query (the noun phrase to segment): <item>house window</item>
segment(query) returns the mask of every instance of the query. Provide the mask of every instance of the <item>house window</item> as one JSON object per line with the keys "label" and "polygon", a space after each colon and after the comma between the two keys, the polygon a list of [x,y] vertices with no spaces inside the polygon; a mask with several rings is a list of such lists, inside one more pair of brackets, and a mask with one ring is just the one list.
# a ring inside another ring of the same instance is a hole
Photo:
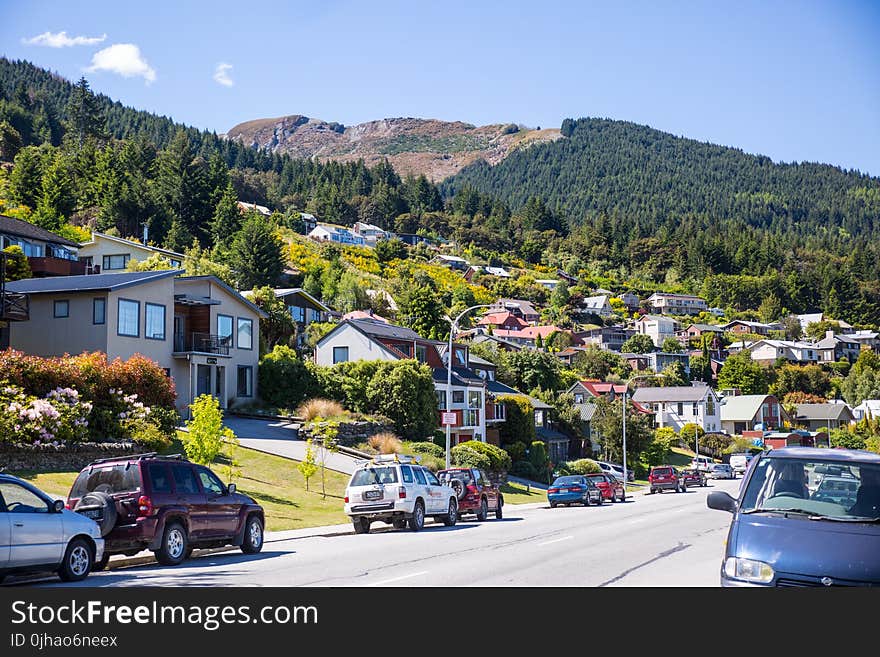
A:
{"label": "house window", "polygon": [[103,298],[95,298],[93,301],[93,324],[97,325],[101,325],[105,324],[106,318],[106,300]]}
{"label": "house window", "polygon": [[452,400],[453,404],[464,404],[464,391],[460,390],[453,390],[452,396]]}
{"label": "house window", "polygon": [[253,349],[253,319],[238,318],[237,327],[237,345],[239,349]]}
{"label": "house window", "polygon": [[320,321],[320,311],[313,309],[308,309],[309,322],[316,322]]}
{"label": "house window", "polygon": [[296,306],[289,306],[289,310],[292,318],[295,322],[304,323],[305,319],[305,312],[304,308]]}
{"label": "house window", "polygon": [[474,409],[469,409],[464,412],[464,426],[479,426],[479,411]]}
{"label": "house window", "polygon": [[578,393],[574,395],[574,403],[579,404],[580,404],[584,403],[584,396],[582,393]]}
{"label": "house window", "polygon": [[506,407],[504,403],[500,404],[494,404],[494,418],[502,420],[506,419]]}
{"label": "house window", "polygon": [[446,391],[435,390],[435,394],[437,401],[438,409],[446,409]]}
{"label": "house window", "polygon": [[409,358],[412,357],[412,345],[408,343],[404,344],[393,345]]}
{"label": "house window", "polygon": [[715,415],[715,404],[714,399],[711,394],[707,397],[706,408],[706,414],[710,416]]}
{"label": "house window", "polygon": [[482,397],[480,391],[468,391],[468,408],[482,408]]}
{"label": "house window", "polygon": [[53,306],[53,316],[56,318],[65,318],[69,317],[69,300],[55,300]]}
{"label": "house window", "polygon": [[464,349],[456,348],[455,351],[455,357],[459,366],[466,367],[467,365],[466,353]]}
{"label": "house window", "polygon": [[145,338],[157,340],[165,340],[166,334],[166,308],[164,305],[149,303],[145,303]]}
{"label": "house window", "polygon": [[121,336],[135,337],[139,337],[139,318],[140,304],[138,301],[123,299],[119,299],[118,302],[117,334]]}
{"label": "house window", "polygon": [[126,268],[130,258],[129,254],[121,254],[117,255],[107,255],[103,256],[103,270],[120,270]]}
{"label": "house window", "polygon": [[349,346],[342,346],[340,347],[333,347],[333,363],[347,362],[349,359]]}
{"label": "house window", "polygon": [[683,414],[683,403],[679,402],[681,403],[677,403],[677,414],[680,416],[684,415]]}
{"label": "house window", "polygon": [[217,316],[217,334],[220,339],[231,345],[233,332],[233,317],[225,315],[219,314]]}
{"label": "house window", "polygon": [[423,345],[416,345],[416,351],[415,349],[416,358],[419,362],[423,363],[427,362],[427,348]]}
{"label": "house window", "polygon": [[699,405],[696,401],[692,405],[692,414],[695,418],[698,415],[699,411]]}
{"label": "house window", "polygon": [[237,396],[242,397],[253,397],[253,368],[250,366],[238,366],[237,375]]}

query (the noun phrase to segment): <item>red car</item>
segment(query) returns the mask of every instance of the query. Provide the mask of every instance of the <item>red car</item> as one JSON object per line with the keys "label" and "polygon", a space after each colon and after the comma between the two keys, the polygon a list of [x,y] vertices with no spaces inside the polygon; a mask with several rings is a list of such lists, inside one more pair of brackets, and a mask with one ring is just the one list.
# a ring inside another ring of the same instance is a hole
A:
{"label": "red car", "polygon": [[595,483],[600,490],[603,500],[609,500],[612,502],[621,502],[625,501],[625,490],[621,481],[615,477],[605,474],[598,474],[591,474],[586,476]]}
{"label": "red car", "polygon": [[687,488],[687,483],[683,477],[677,469],[671,466],[654,466],[651,471],[648,478],[651,494],[660,491],[670,489],[676,492],[686,492]]}
{"label": "red car", "polygon": [[497,485],[491,481],[485,473],[476,468],[453,468],[438,471],[437,475],[440,481],[453,487],[458,498],[459,515],[466,513],[474,513],[479,521],[487,520],[489,511],[493,511],[496,519],[502,519],[503,496]]}

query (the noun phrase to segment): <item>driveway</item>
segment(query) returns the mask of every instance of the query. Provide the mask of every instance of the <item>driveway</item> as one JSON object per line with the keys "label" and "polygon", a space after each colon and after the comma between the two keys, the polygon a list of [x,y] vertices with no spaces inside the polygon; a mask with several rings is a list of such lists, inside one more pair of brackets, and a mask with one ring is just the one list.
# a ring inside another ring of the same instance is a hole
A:
{"label": "driveway", "polygon": [[[233,430],[242,446],[264,452],[300,461],[305,458],[306,443],[298,437],[298,424],[281,420],[254,419],[229,416],[224,419],[224,425]],[[326,459],[326,467],[332,470],[347,474],[353,473],[357,462],[353,457],[338,453],[328,453]],[[318,453],[315,458],[320,458]]]}

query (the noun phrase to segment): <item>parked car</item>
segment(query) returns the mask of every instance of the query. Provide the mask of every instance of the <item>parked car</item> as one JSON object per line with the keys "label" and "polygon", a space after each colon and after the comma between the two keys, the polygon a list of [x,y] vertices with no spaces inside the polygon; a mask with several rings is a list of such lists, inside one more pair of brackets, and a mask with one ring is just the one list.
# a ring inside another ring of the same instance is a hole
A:
{"label": "parked car", "polygon": [[699,486],[703,487],[707,486],[707,478],[706,473],[700,470],[692,469],[687,469],[682,471],[682,476],[686,485],[689,486]]}
{"label": "parked car", "polygon": [[189,557],[194,549],[232,545],[239,546],[243,553],[257,553],[263,548],[264,509],[251,497],[237,492],[235,483],[226,485],[207,467],[192,463],[180,455],[162,456],[152,453],[95,460],[84,468],[73,483],[67,502],[67,508],[95,521],[105,542],[104,557],[96,561],[95,568],[102,569],[112,554],[133,555],[145,549],[152,550],[161,565],[177,565]]}
{"label": "parked car", "polygon": [[734,470],[729,464],[723,463],[713,463],[709,468],[707,476],[713,479],[735,479],[736,475]]}
{"label": "parked car", "polygon": [[437,476],[441,482],[452,487],[458,499],[458,510],[460,516],[466,513],[474,513],[478,521],[485,521],[491,509],[496,519],[502,519],[504,500],[498,486],[488,477],[486,473],[476,468],[451,468],[438,471]]}
{"label": "parked car", "polygon": [[[623,482],[623,469],[621,465],[600,461],[595,461],[605,473],[613,476]],[[627,481],[634,481],[634,471],[627,467]]]}
{"label": "parked car", "polygon": [[678,469],[672,466],[653,466],[650,472],[648,478],[651,494],[665,490],[673,490],[676,492],[686,492],[687,485]]}
{"label": "parked car", "polygon": [[729,463],[736,475],[744,475],[748,467],[749,463],[754,456],[754,454],[748,453],[738,453],[730,455]]}
{"label": "parked car", "polygon": [[711,465],[715,462],[711,458],[703,456],[697,456],[692,459],[691,464],[691,468],[706,472],[710,470]]}
{"label": "parked car", "polygon": [[604,473],[602,474],[592,474],[586,475],[599,489],[602,495],[603,501],[608,500],[612,502],[625,501],[625,489],[623,483],[617,478]]}
{"label": "parked car", "polygon": [[412,457],[394,454],[377,456],[359,466],[353,473],[347,486],[344,501],[344,512],[351,518],[355,533],[362,534],[369,533],[372,521],[381,521],[403,530],[408,525],[412,531],[419,531],[424,527],[425,517],[430,516],[448,526],[454,526],[458,520],[459,512],[458,496],[452,487],[441,483],[431,471],[423,467]]}
{"label": "parked car", "polygon": [[[804,447],[782,447],[759,454],[753,460],[736,499],[725,492],[711,492],[707,498],[708,508],[729,511],[732,515],[720,574],[721,586],[825,587],[838,586],[880,586],[880,561],[877,557],[877,547],[880,542],[880,456],[866,451]],[[857,484],[854,503],[849,504],[849,495],[844,499],[830,499],[822,484],[811,484],[817,471],[845,468]]]}
{"label": "parked car", "polygon": [[79,581],[88,576],[96,562],[102,559],[105,546],[99,527],[94,521],[65,509],[64,501],[54,499],[26,481],[10,475],[0,474],[0,582],[9,574],[18,573],[55,571],[63,581]]}
{"label": "parked car", "polygon": [[550,507],[554,508],[560,504],[570,505],[574,503],[581,504],[585,506],[596,505],[601,505],[603,500],[599,487],[586,475],[566,475],[556,479],[548,489],[547,495]]}

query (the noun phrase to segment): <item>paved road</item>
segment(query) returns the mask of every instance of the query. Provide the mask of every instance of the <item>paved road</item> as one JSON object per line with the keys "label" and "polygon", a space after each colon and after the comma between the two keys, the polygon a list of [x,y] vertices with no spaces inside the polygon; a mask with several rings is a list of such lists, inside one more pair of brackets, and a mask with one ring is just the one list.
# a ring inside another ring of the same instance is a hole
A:
{"label": "paved road", "polygon": [[[687,493],[637,494],[624,504],[607,504],[602,507],[561,507],[551,510],[546,505],[506,506],[504,520],[465,521],[450,529],[429,522],[423,532],[380,530],[368,535],[341,534],[295,538],[281,537],[267,542],[260,555],[246,556],[236,552],[198,557],[174,569],[152,565],[120,569],[93,574],[79,586],[179,586],[194,585],[241,586],[261,585],[286,586],[586,586],[717,587],[720,562],[730,515],[707,508],[705,498],[711,490],[726,490],[734,494],[742,480],[711,482],[709,487],[690,489]],[[40,586],[60,585],[56,580]]]}
{"label": "paved road", "polygon": [[[303,460],[305,456],[305,441],[299,439],[297,433],[297,425],[284,421],[253,419],[230,416],[224,420],[224,424],[235,432],[242,446],[298,460]],[[338,453],[327,453],[326,458],[326,468],[347,474],[351,474],[354,470],[356,462],[354,458]],[[316,453],[316,459],[321,457]]]}

